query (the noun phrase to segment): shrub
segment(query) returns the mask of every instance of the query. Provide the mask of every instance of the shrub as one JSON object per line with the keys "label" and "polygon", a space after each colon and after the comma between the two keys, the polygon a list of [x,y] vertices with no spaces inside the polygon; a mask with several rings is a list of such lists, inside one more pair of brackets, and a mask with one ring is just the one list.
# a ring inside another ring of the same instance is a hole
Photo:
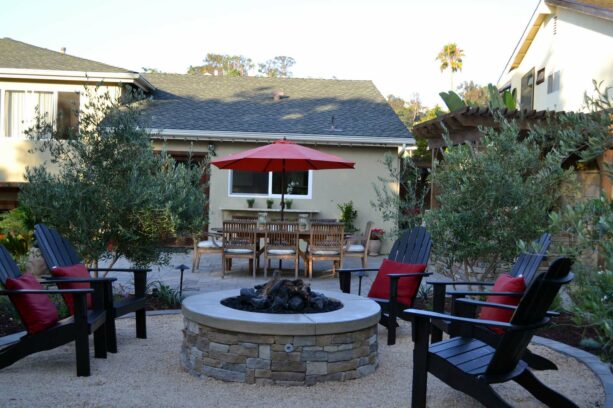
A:
{"label": "shrub", "polygon": [[565,192],[563,185],[574,178],[573,172],[562,170],[562,165],[568,154],[556,149],[545,151],[536,131],[530,131],[526,137],[520,137],[518,125],[498,115],[499,128],[480,128],[483,135],[478,147],[470,143],[452,146],[450,139],[443,161],[437,164],[434,180],[440,192],[437,198],[441,207],[432,210],[426,217],[428,228],[432,234],[435,255],[447,257],[448,269],[443,272],[452,277],[463,274],[465,279],[475,279],[477,266],[483,267],[483,279],[492,279],[503,262],[512,261],[517,254],[517,240],[532,241],[548,226],[548,214]]}
{"label": "shrub", "polygon": [[355,228],[354,223],[357,217],[357,210],[354,209],[352,200],[346,203],[336,204],[341,213],[339,221],[345,224],[344,225],[345,233],[352,233],[358,230]]}

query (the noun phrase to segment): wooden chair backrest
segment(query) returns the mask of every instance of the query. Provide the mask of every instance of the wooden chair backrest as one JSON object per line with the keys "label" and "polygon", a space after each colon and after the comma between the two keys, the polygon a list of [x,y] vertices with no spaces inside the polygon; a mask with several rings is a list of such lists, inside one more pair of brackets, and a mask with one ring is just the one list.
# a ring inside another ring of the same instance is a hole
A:
{"label": "wooden chair backrest", "polygon": [[257,217],[255,216],[249,216],[233,215],[232,218],[232,220],[238,220],[253,221],[257,221]]}
{"label": "wooden chair backrest", "polygon": [[34,233],[37,244],[46,263],[49,269],[58,266],[69,266],[84,262],[78,254],[70,242],[60,235],[58,231],[43,224],[36,224]]}
{"label": "wooden chair backrest", "polygon": [[344,242],[344,224],[340,223],[325,223],[313,222],[310,226],[310,232],[309,251],[336,251],[340,253],[342,250]]}
{"label": "wooden chair backrest", "polygon": [[338,223],[338,220],[336,219],[315,219],[311,221],[319,224],[325,224],[323,223],[330,224],[334,224]]}
{"label": "wooden chair backrest", "polygon": [[531,283],[525,294],[521,299],[519,304],[511,319],[510,323],[519,326],[527,326],[526,330],[507,332],[503,335],[493,357],[488,366],[486,373],[492,375],[508,373],[516,367],[531,339],[536,329],[530,329],[529,326],[540,322],[546,317],[546,313],[550,307],[563,284],[568,284],[574,277],[570,270],[571,262],[569,258],[559,258],[553,262],[547,271],[538,275]]}
{"label": "wooden chair backrest", "polygon": [[545,233],[535,242],[535,253],[523,253],[519,255],[511,270],[510,275],[516,277],[523,276],[527,286],[532,281],[535,276],[539,266],[544,258],[551,243],[551,234]]}
{"label": "wooden chair backrest", "polygon": [[267,250],[280,249],[290,249],[297,250],[299,243],[299,225],[295,222],[280,222],[270,222],[266,224],[265,236],[266,248]]}
{"label": "wooden chair backrest", "polygon": [[244,220],[223,221],[222,237],[224,249],[255,249],[257,242],[257,223],[252,221]]}
{"label": "wooden chair backrest", "polygon": [[8,278],[18,278],[22,275],[16,263],[6,248],[0,243],[0,282],[4,287]]}
{"label": "wooden chair backrest", "polygon": [[414,227],[412,230],[406,231],[395,241],[389,254],[388,259],[396,262],[408,264],[427,264],[429,260],[432,244],[430,233],[423,227]]}
{"label": "wooden chair backrest", "polygon": [[370,242],[371,232],[373,228],[374,224],[374,222],[369,220],[366,224],[364,231],[363,238],[361,244],[365,245],[363,246],[368,246],[369,240]]}

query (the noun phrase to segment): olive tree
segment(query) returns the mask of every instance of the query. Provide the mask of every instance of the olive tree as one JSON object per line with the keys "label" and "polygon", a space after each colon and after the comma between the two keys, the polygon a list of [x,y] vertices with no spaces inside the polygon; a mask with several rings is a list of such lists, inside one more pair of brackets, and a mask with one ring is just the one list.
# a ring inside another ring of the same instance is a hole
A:
{"label": "olive tree", "polygon": [[198,184],[201,168],[177,164],[167,155],[154,153],[143,110],[148,101],[139,93],[125,90],[121,98],[85,88],[86,104],[78,113],[78,126],[60,134],[53,131],[54,125],[40,120],[29,132],[30,137],[38,141],[36,150],[47,152],[49,161],[26,170],[26,182],[20,194],[20,201],[30,209],[35,218],[56,228],[76,246],[80,254],[89,262],[95,263],[100,259],[126,257],[138,265],[167,261],[159,244],[161,238],[176,233],[181,229],[194,227],[187,207],[204,205],[206,198]]}
{"label": "olive tree", "polygon": [[450,140],[443,159],[438,163],[433,181],[440,192],[438,196],[439,208],[432,209],[426,217],[428,228],[432,232],[435,256],[446,259],[447,267],[445,273],[453,277],[464,274],[463,278],[474,279],[478,266],[483,274],[482,279],[492,279],[502,263],[512,261],[517,254],[517,244],[520,240],[531,241],[548,227],[550,211],[557,206],[561,197],[567,192],[563,186],[572,186],[573,170],[564,170],[562,164],[568,156],[568,151],[560,148],[560,143],[553,143],[545,151],[541,137],[543,132],[530,131],[527,136],[521,137],[517,124],[498,115],[499,128],[481,128],[482,137],[479,146],[468,143],[452,146]]}

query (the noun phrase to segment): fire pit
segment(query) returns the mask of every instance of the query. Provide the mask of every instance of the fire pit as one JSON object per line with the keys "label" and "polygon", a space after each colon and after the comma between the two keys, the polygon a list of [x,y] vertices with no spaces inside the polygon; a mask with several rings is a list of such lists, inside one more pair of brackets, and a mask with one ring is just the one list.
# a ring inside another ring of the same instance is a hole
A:
{"label": "fire pit", "polygon": [[254,312],[267,313],[319,313],[335,311],[343,307],[342,303],[335,299],[328,297],[321,293],[311,291],[310,286],[306,284],[300,279],[292,280],[274,278],[267,283],[250,288],[245,288],[240,290],[240,295],[221,300],[222,305],[235,309]]}
{"label": "fire pit", "polygon": [[243,290],[241,296],[238,290],[223,291],[191,296],[184,300],[182,307],[185,324],[181,363],[185,370],[197,376],[207,376],[222,380],[258,384],[309,385],[326,381],[343,381],[362,377],[373,373],[378,367],[377,325],[380,314],[380,307],[369,299],[339,292],[323,291],[314,297],[324,296],[335,302],[341,303],[342,307],[333,311],[316,313],[288,313],[276,314],[239,310],[223,305],[232,297],[245,300],[244,295],[257,297],[257,287],[254,292]]}

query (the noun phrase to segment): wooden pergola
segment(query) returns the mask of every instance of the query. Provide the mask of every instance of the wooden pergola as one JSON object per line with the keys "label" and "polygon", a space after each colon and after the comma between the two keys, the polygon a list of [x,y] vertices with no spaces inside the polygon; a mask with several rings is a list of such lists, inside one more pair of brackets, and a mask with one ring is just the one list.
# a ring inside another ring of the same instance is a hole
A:
{"label": "wooden pergola", "polygon": [[[495,116],[500,115],[511,120],[517,120],[520,132],[526,132],[532,127],[539,124],[544,124],[547,119],[555,120],[557,116],[565,114],[564,112],[526,110],[492,109],[481,107],[464,107],[457,110],[414,126],[412,130],[414,136],[426,139],[432,154],[432,170],[434,176],[436,160],[443,159],[443,148],[447,145],[444,136],[446,132],[453,145],[468,142],[472,142],[478,145],[482,135],[478,128],[482,127],[491,127],[495,128],[499,127]],[[611,182],[605,171],[605,163],[613,164],[613,146],[610,146],[609,150],[596,160],[600,176],[600,187],[609,199],[613,199]],[[434,185],[431,196],[431,208],[437,207],[435,190]]]}

